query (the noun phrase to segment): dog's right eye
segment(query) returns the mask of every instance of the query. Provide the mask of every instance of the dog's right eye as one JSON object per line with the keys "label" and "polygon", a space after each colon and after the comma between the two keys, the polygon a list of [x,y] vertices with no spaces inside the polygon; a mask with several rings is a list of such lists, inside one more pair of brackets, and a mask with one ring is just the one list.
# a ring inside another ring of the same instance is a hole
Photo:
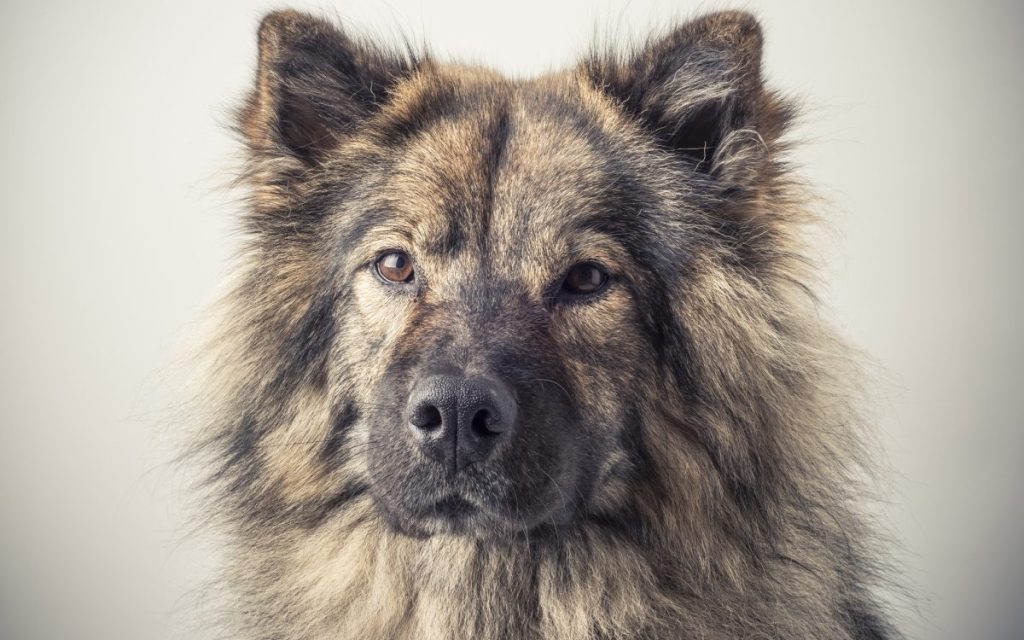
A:
{"label": "dog's right eye", "polygon": [[411,259],[406,253],[399,251],[393,251],[382,255],[378,258],[375,264],[377,272],[381,278],[388,282],[397,283],[407,283],[412,281],[414,277],[414,267]]}
{"label": "dog's right eye", "polygon": [[568,295],[578,297],[596,294],[603,290],[609,281],[609,276],[606,270],[601,265],[591,262],[585,262],[573,266],[567,273],[562,283],[562,292]]}

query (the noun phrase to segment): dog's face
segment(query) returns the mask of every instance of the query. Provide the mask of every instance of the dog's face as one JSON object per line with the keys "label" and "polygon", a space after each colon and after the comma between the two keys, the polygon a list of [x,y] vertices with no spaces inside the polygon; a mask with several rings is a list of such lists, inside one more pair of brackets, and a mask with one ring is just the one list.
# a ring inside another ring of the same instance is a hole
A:
{"label": "dog's face", "polygon": [[345,308],[347,332],[331,362],[345,368],[340,377],[359,371],[363,429],[359,455],[365,456],[371,490],[388,521],[408,531],[519,530],[567,520],[624,461],[617,455],[636,419],[629,414],[655,351],[636,303],[649,275],[634,255],[636,231],[618,219],[636,206],[623,184],[639,185],[643,177],[603,161],[601,146],[614,144],[580,94],[556,93],[561,84],[512,85],[493,77],[447,76],[441,72],[404,91],[384,113],[439,99],[430,95],[449,82],[457,91],[440,116],[427,112],[371,178],[375,191],[386,195],[362,223],[360,238],[346,249],[346,267],[352,293]]}
{"label": "dog's face", "polygon": [[[743,197],[738,179],[712,169],[712,157],[730,133],[755,116],[757,27],[736,16],[696,25],[629,61],[592,60],[578,70],[514,82],[483,70],[401,61],[353,42],[326,24],[297,14],[275,14],[261,29],[261,76],[241,123],[262,170],[252,224],[273,267],[259,273],[292,317],[277,322],[291,332],[282,349],[311,368],[289,382],[323,398],[324,414],[292,416],[290,431],[264,453],[264,464],[280,477],[274,492],[285,506],[304,505],[321,515],[355,495],[367,495],[388,525],[408,534],[513,535],[568,523],[628,504],[628,477],[646,472],[644,420],[650,397],[682,383],[679,360],[684,332],[669,299],[726,221],[707,217],[729,189]],[[300,437],[323,446],[288,448]]]}

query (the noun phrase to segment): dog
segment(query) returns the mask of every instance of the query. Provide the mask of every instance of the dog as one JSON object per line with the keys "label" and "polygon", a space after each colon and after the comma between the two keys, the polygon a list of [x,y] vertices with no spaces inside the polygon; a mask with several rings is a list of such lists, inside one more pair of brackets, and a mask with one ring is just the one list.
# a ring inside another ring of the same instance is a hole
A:
{"label": "dog", "polygon": [[763,84],[762,32],[756,19],[743,11],[706,14],[632,47],[596,46],[572,68],[530,79],[509,79],[487,68],[439,62],[426,53],[392,48],[353,36],[328,20],[285,10],[261,22],[256,84],[238,113],[249,199],[240,223],[245,242],[211,349],[210,412],[194,445],[209,467],[210,510],[229,538],[224,582],[233,602],[225,614],[231,637],[282,640],[341,638],[596,640],[703,638],[877,640],[901,637],[876,592],[885,579],[885,561],[861,512],[858,479],[869,466],[851,383],[858,375],[848,350],[819,315],[800,233],[814,217],[808,194],[787,163],[786,132],[796,113],[793,102]]}

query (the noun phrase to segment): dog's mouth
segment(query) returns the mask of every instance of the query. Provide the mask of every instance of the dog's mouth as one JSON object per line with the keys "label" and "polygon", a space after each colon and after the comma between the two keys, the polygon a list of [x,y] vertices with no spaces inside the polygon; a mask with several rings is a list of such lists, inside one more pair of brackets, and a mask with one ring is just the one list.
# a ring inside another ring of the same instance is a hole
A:
{"label": "dog's mouth", "polygon": [[472,492],[453,491],[438,499],[430,500],[402,511],[389,513],[399,518],[390,520],[391,525],[397,525],[399,530],[417,537],[427,537],[438,534],[463,535],[478,537],[504,537],[534,530],[538,527],[553,525],[560,526],[566,524],[574,514],[573,505],[558,504],[536,512],[521,513],[516,509],[510,512],[500,506],[491,504],[485,500],[477,499]]}
{"label": "dog's mouth", "polygon": [[496,528],[499,518],[489,510],[458,493],[453,493],[434,501],[422,505],[407,514],[412,518],[408,522],[418,534],[432,535],[442,533],[461,535],[481,535]]}
{"label": "dog's mouth", "polygon": [[466,499],[458,495],[453,494],[436,501],[432,504],[423,508],[418,515],[422,517],[451,521],[463,520],[474,515],[479,512],[479,507],[475,505]]}

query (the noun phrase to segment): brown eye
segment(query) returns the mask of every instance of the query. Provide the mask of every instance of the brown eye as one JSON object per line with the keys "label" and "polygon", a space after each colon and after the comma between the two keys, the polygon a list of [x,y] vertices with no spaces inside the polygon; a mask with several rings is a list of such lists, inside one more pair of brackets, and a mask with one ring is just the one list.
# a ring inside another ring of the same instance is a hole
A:
{"label": "brown eye", "polygon": [[405,252],[396,251],[387,253],[379,257],[376,262],[376,268],[378,273],[384,280],[395,283],[404,283],[412,281],[414,274],[413,264],[409,256]]}
{"label": "brown eye", "polygon": [[573,295],[588,295],[600,291],[606,284],[609,278],[608,273],[599,265],[588,261],[574,266],[568,271],[562,285],[563,292]]}

